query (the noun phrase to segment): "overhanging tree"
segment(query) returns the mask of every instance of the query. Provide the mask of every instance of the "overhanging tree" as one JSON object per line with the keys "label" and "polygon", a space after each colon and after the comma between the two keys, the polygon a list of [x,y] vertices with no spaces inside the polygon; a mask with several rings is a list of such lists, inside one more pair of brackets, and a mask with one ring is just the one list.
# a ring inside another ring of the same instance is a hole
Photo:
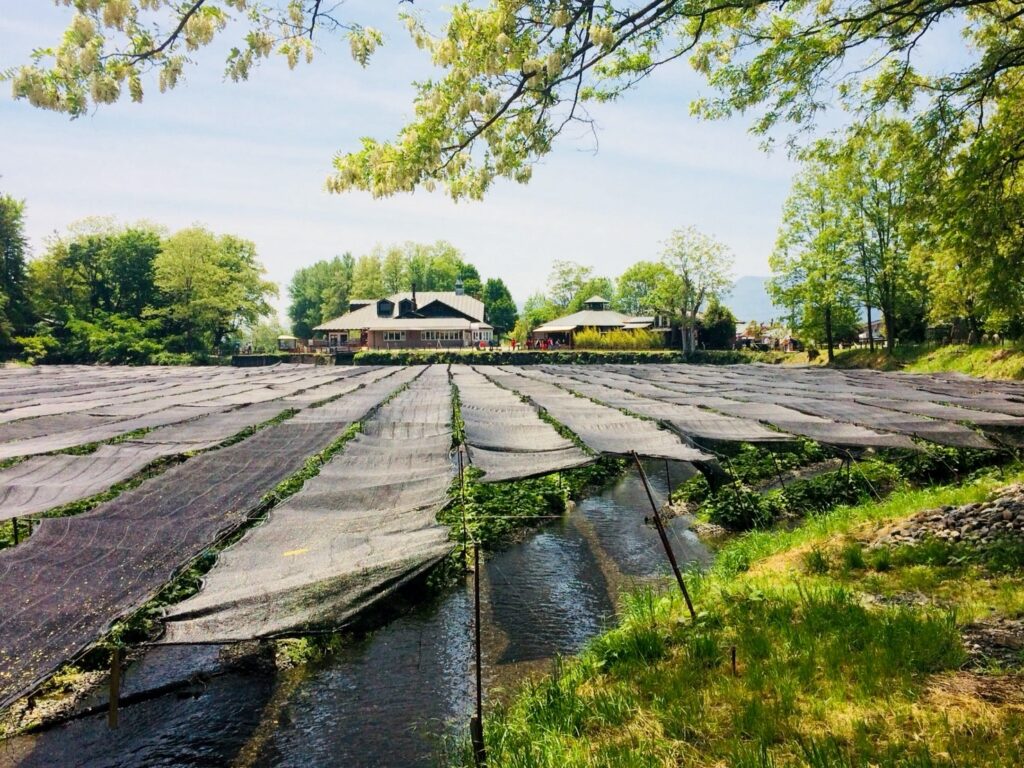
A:
{"label": "overhanging tree", "polygon": [[[497,176],[527,181],[533,164],[571,122],[586,120],[585,102],[613,99],[662,66],[684,56],[708,79],[715,93],[693,106],[710,118],[758,109],[754,130],[767,136],[780,122],[807,129],[829,105],[840,101],[854,111],[873,112],[884,106],[913,107],[942,135],[958,134],[968,120],[982,133],[994,104],[1024,68],[1024,15],[1016,3],[1003,0],[857,0],[772,2],[768,0],[653,0],[646,2],[575,0],[492,0],[483,4],[455,6],[441,34],[432,35],[413,11],[399,14],[417,43],[444,75],[419,83],[413,120],[391,141],[365,140],[363,148],[338,158],[330,184],[336,190],[359,188],[381,196],[441,181],[454,197],[480,197]],[[254,65],[273,54],[283,56],[291,66],[311,57],[325,39],[347,37],[353,57],[364,65],[383,35],[319,0],[96,0],[71,3],[69,25],[57,45],[37,49],[29,63],[8,73],[15,95],[40,106],[81,116],[94,104],[114,102],[125,92],[137,101],[154,78],[162,90],[178,84],[193,53],[217,40],[228,49],[225,73],[234,80],[247,78]],[[946,67],[925,56],[923,43],[950,28],[962,28],[964,41]]]}

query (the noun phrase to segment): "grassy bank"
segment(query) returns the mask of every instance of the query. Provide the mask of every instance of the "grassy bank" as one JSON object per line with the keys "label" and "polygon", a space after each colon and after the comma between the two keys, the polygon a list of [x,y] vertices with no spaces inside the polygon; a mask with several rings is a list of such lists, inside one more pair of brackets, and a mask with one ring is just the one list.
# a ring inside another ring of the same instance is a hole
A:
{"label": "grassy bank", "polygon": [[994,379],[1024,379],[1024,350],[1017,346],[978,346],[954,345],[937,347],[924,345],[902,345],[895,348],[891,356],[883,350],[854,349],[838,352],[833,365],[838,368],[871,368],[881,370],[899,370],[916,373],[953,372]]}
{"label": "grassy bank", "polygon": [[[551,677],[526,687],[516,700],[487,718],[487,739],[491,766],[862,766],[1015,765],[1024,761],[1024,697],[1020,672],[970,658],[960,637],[966,624],[996,616],[1024,616],[1024,548],[1020,544],[989,550],[930,543],[878,552],[867,547],[881,529],[922,509],[981,500],[1002,484],[1024,478],[992,469],[963,484],[916,489],[900,487],[884,500],[833,508],[793,526],[748,532],[724,545],[710,573],[689,576],[700,616],[692,623],[675,593],[641,593],[626,602],[620,626],[596,639],[580,657],[559,666]],[[471,765],[469,754],[459,752],[452,762]]]}

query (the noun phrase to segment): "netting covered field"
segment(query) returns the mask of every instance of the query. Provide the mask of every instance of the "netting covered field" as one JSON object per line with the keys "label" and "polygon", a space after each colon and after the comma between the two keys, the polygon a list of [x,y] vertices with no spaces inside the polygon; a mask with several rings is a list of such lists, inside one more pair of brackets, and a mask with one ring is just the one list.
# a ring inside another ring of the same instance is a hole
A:
{"label": "netting covered field", "polygon": [[294,418],[266,427],[240,442],[201,454],[178,465],[86,513],[72,517],[44,518],[31,538],[20,545],[0,552],[0,593],[4,605],[0,626],[0,701],[5,702],[29,688],[59,664],[102,635],[114,620],[139,606],[171,578],[177,569],[221,536],[237,528],[259,504],[264,495],[303,466],[310,456],[324,449],[407,379],[405,368],[350,393],[354,401],[342,407],[346,394],[322,407],[314,420]]}
{"label": "netting covered field", "polygon": [[[261,524],[223,551],[200,592],[168,610],[165,642],[211,642],[271,636],[339,625],[410,577],[428,568],[449,550],[447,531],[435,520],[455,480],[454,455],[460,448],[484,482],[514,481],[588,463],[600,455],[639,455],[712,465],[718,444],[742,442],[774,444],[805,437],[839,449],[919,449],[922,443],[990,450],[1018,443],[1024,421],[1024,385],[957,377],[759,366],[589,366],[477,367],[458,365],[424,368],[276,366],[270,369],[50,368],[0,370],[0,459],[11,460],[0,471],[0,520],[46,511],[104,491],[169,456],[184,458],[82,515],[43,518],[32,536],[0,552],[0,704],[22,695],[156,593],[184,563],[248,520],[265,495],[359,421],[362,431]],[[452,419],[461,413],[462,446]]]}

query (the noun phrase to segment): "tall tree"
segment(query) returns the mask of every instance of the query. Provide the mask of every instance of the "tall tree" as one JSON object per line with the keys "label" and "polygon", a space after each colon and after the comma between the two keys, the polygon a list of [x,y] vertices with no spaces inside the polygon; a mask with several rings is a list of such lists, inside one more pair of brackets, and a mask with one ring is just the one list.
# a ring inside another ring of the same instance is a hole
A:
{"label": "tall tree", "polygon": [[567,313],[572,313],[582,310],[585,302],[592,297],[599,296],[611,301],[611,297],[615,295],[614,283],[610,279],[603,277],[591,277],[578,286],[574,295],[565,309]]}
{"label": "tall tree", "polygon": [[694,338],[698,315],[705,302],[713,298],[721,299],[730,291],[733,281],[732,272],[733,256],[725,245],[691,227],[674,231],[664,246],[662,262],[672,274],[661,281],[656,291],[656,301],[661,312],[675,316],[681,326],[683,351],[690,355],[694,348]]}
{"label": "tall tree", "polygon": [[154,262],[161,249],[162,231],[152,225],[141,223],[125,227],[106,219],[86,219],[71,226],[65,235],[51,240],[42,256],[30,263],[32,297],[44,318],[61,324],[70,319],[89,320],[100,314],[105,315],[117,314],[139,318],[147,307],[157,302],[154,280]]}
{"label": "tall tree", "polygon": [[165,321],[181,350],[188,352],[211,352],[241,327],[256,324],[261,317],[270,314],[269,298],[276,294],[276,286],[263,278],[263,269],[257,260],[255,244],[229,235],[218,236],[203,228],[194,227],[176,233],[167,239],[155,265],[155,282],[162,295],[162,305],[152,313]]}
{"label": "tall tree", "polygon": [[548,278],[547,295],[549,300],[557,307],[564,309],[568,307],[573,298],[577,296],[585,283],[593,277],[593,268],[566,260],[554,260],[552,264]]}
{"label": "tall tree", "polygon": [[732,347],[735,341],[737,319],[731,311],[716,298],[712,298],[708,303],[707,309],[700,322],[698,337],[702,345],[708,349],[728,349]]}
{"label": "tall tree", "polygon": [[399,246],[391,246],[384,251],[382,256],[379,248],[374,251],[372,255],[381,258],[381,276],[384,295],[390,295],[411,289],[411,281],[408,271],[408,257],[405,251]]}
{"label": "tall tree", "polygon": [[26,258],[28,246],[24,231],[24,202],[5,194],[0,194],[0,355],[10,351],[12,337],[24,331],[30,319],[31,313],[26,294]]}
{"label": "tall tree", "polygon": [[353,275],[353,258],[348,254],[328,260],[322,260],[296,271],[289,286],[290,304],[287,312],[292,322],[292,333],[300,338],[311,338],[314,328],[325,321],[344,314],[347,310]]}
{"label": "tall tree", "polygon": [[615,305],[618,310],[628,315],[637,316],[653,314],[656,310],[654,299],[658,284],[670,274],[668,268],[661,262],[639,261],[627,268],[618,279],[615,297]]}
{"label": "tall tree", "polygon": [[839,147],[830,172],[845,182],[842,190],[855,221],[853,230],[862,279],[867,281],[862,292],[876,302],[884,319],[887,350],[891,351],[901,331],[901,308],[914,315],[917,310],[908,306],[913,302],[915,277],[910,265],[910,254],[918,238],[922,236],[923,220],[914,210],[915,193],[920,167],[919,154],[926,150],[920,144],[911,125],[905,121],[873,119],[851,131],[843,145]]}
{"label": "tall tree", "polygon": [[518,313],[515,303],[509,290],[503,280],[499,278],[489,278],[482,288],[482,300],[485,306],[486,317],[499,333],[512,331],[518,319]]}
{"label": "tall tree", "polygon": [[383,279],[381,259],[374,254],[360,256],[354,263],[351,292],[353,298],[375,300],[387,295]]}
{"label": "tall tree", "polygon": [[775,251],[769,261],[774,274],[768,286],[773,300],[789,308],[802,334],[825,342],[828,361],[833,362],[837,331],[848,333],[856,322],[856,278],[853,243],[841,187],[831,166],[813,158],[796,179],[783,211],[783,221]]}

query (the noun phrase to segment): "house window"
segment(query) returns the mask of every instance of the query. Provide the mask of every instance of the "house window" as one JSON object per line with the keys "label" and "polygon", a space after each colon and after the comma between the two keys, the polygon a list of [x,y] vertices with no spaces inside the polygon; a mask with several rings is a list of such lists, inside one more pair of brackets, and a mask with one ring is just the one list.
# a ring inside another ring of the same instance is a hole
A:
{"label": "house window", "polygon": [[377,313],[378,317],[391,317],[394,312],[394,303],[386,299],[382,299],[377,302]]}
{"label": "house window", "polygon": [[492,331],[488,330],[474,330],[473,333],[473,341],[490,341],[492,338]]}
{"label": "house window", "polygon": [[456,330],[426,330],[422,332],[421,338],[425,341],[458,341],[463,339],[462,331]]}
{"label": "house window", "polygon": [[384,342],[392,342],[405,341],[405,331],[384,331]]}

